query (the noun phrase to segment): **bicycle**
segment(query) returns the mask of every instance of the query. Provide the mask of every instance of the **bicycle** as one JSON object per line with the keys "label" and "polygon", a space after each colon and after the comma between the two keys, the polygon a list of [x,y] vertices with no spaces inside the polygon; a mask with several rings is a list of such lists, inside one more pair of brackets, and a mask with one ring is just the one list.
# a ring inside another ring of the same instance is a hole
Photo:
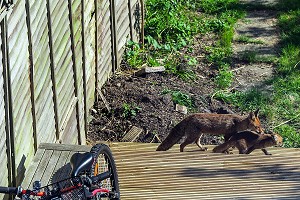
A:
{"label": "bicycle", "polygon": [[96,144],[91,148],[90,152],[73,154],[70,160],[71,167],[72,169],[69,178],[57,182],[41,187],[40,181],[35,181],[33,184],[33,189],[23,189],[21,186],[17,187],[0,187],[0,193],[11,194],[16,195],[16,197],[25,200],[39,199],[40,200],[66,200],[77,199],[84,200],[88,199],[95,200],[104,199],[119,200],[120,198],[118,175],[114,159],[110,148],[104,144]]}

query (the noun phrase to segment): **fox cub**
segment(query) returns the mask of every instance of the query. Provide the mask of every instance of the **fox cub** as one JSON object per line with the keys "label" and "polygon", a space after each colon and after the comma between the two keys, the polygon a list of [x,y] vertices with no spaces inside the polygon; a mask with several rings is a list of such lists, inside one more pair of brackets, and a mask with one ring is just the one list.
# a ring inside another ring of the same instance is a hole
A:
{"label": "fox cub", "polygon": [[165,151],[169,149],[183,137],[186,137],[185,141],[180,145],[180,151],[183,152],[185,146],[194,142],[196,143],[201,150],[207,150],[207,148],[203,148],[201,144],[200,145],[200,140],[203,134],[224,135],[225,141],[227,141],[230,137],[238,132],[246,130],[252,130],[260,133],[262,130],[260,121],[258,117],[258,109],[254,112],[250,112],[247,116],[243,116],[232,114],[224,114],[202,113],[198,113],[190,115],[177,124],[171,131],[162,143],[158,146],[157,151]]}
{"label": "fox cub", "polygon": [[240,154],[250,154],[253,150],[257,149],[261,149],[265,154],[266,155],[272,155],[264,148],[274,146],[281,146],[283,140],[281,136],[277,134],[271,133],[273,134],[267,134],[263,133],[261,134],[251,131],[242,131],[232,136],[229,140],[222,144],[217,146],[213,149],[213,152],[217,153],[221,153],[228,152],[228,149],[232,147],[237,147],[239,151]]}

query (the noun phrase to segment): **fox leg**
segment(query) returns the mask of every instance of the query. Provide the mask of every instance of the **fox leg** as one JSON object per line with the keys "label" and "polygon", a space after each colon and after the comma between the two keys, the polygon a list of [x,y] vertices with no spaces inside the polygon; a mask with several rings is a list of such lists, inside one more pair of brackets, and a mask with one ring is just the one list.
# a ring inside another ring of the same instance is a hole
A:
{"label": "fox leg", "polygon": [[185,140],[180,146],[180,152],[184,152],[183,151],[186,145],[187,146],[189,144],[193,143],[197,138],[197,137],[188,136]]}
{"label": "fox leg", "polygon": [[203,151],[207,151],[208,149],[206,147],[202,147],[201,143],[200,142],[202,135],[203,137],[203,132],[195,141],[195,142],[202,152]]}
{"label": "fox leg", "polygon": [[[248,149],[246,144],[244,143],[246,142],[237,142],[236,147],[238,148],[239,152],[239,154],[249,154],[247,152],[250,150]],[[251,153],[253,150],[255,149],[251,150]]]}
{"label": "fox leg", "polygon": [[256,147],[252,146],[243,152],[245,153],[243,154],[249,154],[256,149],[254,148]]}
{"label": "fox leg", "polygon": [[264,153],[266,155],[273,155],[267,151],[268,150],[264,148],[262,149],[261,149]]}

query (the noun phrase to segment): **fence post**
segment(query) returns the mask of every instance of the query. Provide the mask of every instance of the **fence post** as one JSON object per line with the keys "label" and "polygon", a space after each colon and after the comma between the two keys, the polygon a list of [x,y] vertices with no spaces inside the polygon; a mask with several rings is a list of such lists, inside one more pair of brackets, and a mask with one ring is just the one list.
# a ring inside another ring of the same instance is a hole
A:
{"label": "fence post", "polygon": [[84,20],[84,4],[85,0],[81,0],[81,13],[81,22],[82,30],[81,34],[82,38],[82,61],[83,79],[83,86],[84,104],[84,119],[85,125],[84,123],[85,129],[85,137],[87,137],[87,97],[86,74],[86,66],[85,46],[85,37]]}
{"label": "fence post", "polygon": [[98,48],[97,50],[99,42],[98,39],[98,0],[94,0],[95,9],[94,13],[95,19],[95,93],[94,97],[95,101],[98,101],[98,89],[97,91],[98,85],[98,63],[99,65],[98,60]]}
{"label": "fence post", "polygon": [[118,65],[117,60],[118,56],[117,43],[116,23],[116,11],[115,0],[110,0],[110,7],[111,25],[111,34],[112,52],[112,59],[113,67],[112,72],[114,73]]}
{"label": "fence post", "polygon": [[1,23],[1,36],[2,42],[3,64],[3,70],[4,88],[5,110],[5,122],[6,128],[5,126],[6,134],[7,155],[8,161],[8,170],[9,178],[8,176],[10,186],[15,186],[16,184],[16,166],[15,159],[14,130],[14,126],[12,109],[12,100],[11,87],[10,72],[9,55],[9,50],[7,36],[7,17],[5,16]]}
{"label": "fence post", "polygon": [[[74,88],[75,97],[78,98],[78,85],[77,76],[78,78],[77,71],[76,62],[75,51],[74,32],[72,14],[72,4],[71,0],[68,0],[69,19],[70,25],[70,32],[71,42],[72,60],[73,64],[72,66],[73,70]],[[83,143],[81,134],[80,129],[80,117],[79,101],[76,101],[76,119],[77,123],[78,139],[78,144],[80,144],[81,145]]]}
{"label": "fence post", "polygon": [[29,78],[30,82],[31,100],[31,104],[32,108],[31,113],[32,111],[33,129],[34,146],[34,150],[36,153],[38,146],[37,136],[37,132],[36,125],[37,127],[36,120],[36,113],[35,104],[34,77],[33,51],[32,44],[32,35],[30,23],[31,21],[30,16],[29,5],[29,1],[27,0],[25,1],[26,17],[26,21],[28,33],[28,40],[29,44],[28,48],[29,54],[29,70],[30,76]]}
{"label": "fence post", "polygon": [[53,43],[52,32],[51,19],[50,4],[49,0],[47,0],[46,3],[47,11],[48,29],[49,45],[50,55],[50,59],[51,77],[52,82],[53,100],[54,106],[55,122],[56,136],[56,140],[58,141],[60,137],[59,128],[58,112],[57,99],[56,80],[55,75],[55,70],[53,54]]}
{"label": "fence post", "polygon": [[130,33],[130,40],[133,41],[133,31],[132,16],[132,11],[131,0],[128,0],[128,5],[129,19]]}

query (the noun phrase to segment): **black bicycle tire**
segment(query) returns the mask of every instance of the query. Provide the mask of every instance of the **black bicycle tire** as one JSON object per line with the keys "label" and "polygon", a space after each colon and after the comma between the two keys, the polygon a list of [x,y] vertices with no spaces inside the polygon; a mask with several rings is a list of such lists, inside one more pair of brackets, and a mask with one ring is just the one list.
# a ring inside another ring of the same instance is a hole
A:
{"label": "black bicycle tire", "polygon": [[118,198],[111,198],[114,200],[119,200],[120,198],[120,194],[119,186],[118,175],[116,166],[114,158],[112,153],[110,149],[107,145],[100,143],[95,145],[91,148],[90,153],[92,153],[93,157],[94,157],[94,161],[89,173],[90,177],[94,176],[94,173],[98,158],[101,154],[105,156],[106,159],[108,159],[108,162],[111,173],[110,181],[113,188],[113,192],[115,192],[119,194],[118,196],[119,196]]}

